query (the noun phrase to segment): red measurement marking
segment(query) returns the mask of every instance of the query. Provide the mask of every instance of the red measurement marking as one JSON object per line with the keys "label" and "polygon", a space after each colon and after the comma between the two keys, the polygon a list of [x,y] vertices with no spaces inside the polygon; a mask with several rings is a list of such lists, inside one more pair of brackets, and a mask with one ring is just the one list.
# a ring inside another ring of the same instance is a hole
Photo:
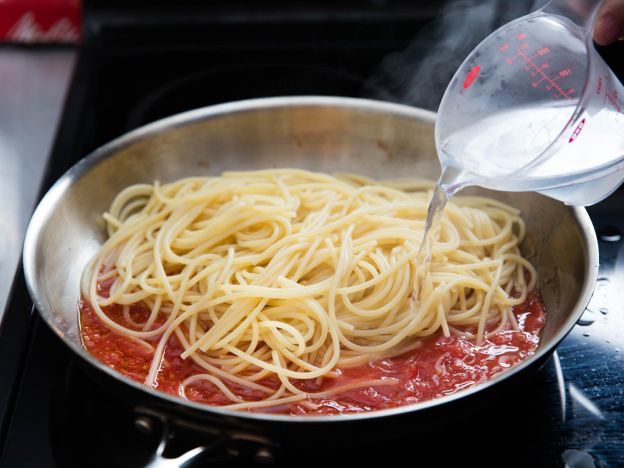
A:
{"label": "red measurement marking", "polygon": [[579,124],[577,126],[569,139],[569,143],[572,143],[578,136],[583,128],[585,124],[586,120],[584,117]]}
{"label": "red measurement marking", "polygon": [[617,90],[616,92],[615,90],[610,93],[612,94],[606,94],[606,99],[608,100],[618,113],[623,113],[622,107],[621,107],[619,102],[618,101],[618,97]]}
{"label": "red measurement marking", "polygon": [[569,88],[569,89],[564,92],[565,91],[561,91],[558,95],[553,96],[556,98],[563,96],[564,96],[569,99],[575,92],[575,89],[573,88]]}
{"label": "red measurement marking", "polygon": [[555,86],[555,82],[560,78],[561,78],[560,76],[556,76],[552,78],[551,78],[548,85],[547,83],[545,86],[546,91],[547,90],[550,90],[554,88]]}
{"label": "red measurement marking", "polygon": [[549,48],[545,47],[540,49],[539,49],[532,55],[528,58],[532,59],[539,56],[543,56],[551,52],[551,51]]}
{"label": "red measurement marking", "polygon": [[523,33],[519,34],[518,34],[515,36],[517,40],[525,40],[527,38],[527,34]]}
{"label": "red measurement marking", "polygon": [[478,75],[480,71],[480,67],[481,66],[477,65],[476,66],[469,70],[469,71],[466,76],[463,84],[463,88],[466,89],[470,87],[471,86]]}
{"label": "red measurement marking", "polygon": [[[548,47],[539,48],[531,57],[522,51],[528,47],[528,43],[523,43],[518,48],[516,53],[505,61],[509,64],[513,64],[517,59],[521,59],[524,65],[525,70],[538,79],[530,84],[535,88],[539,87],[542,83],[545,83],[545,89],[549,91],[554,89],[557,93],[552,96],[555,98],[563,97],[569,99],[572,94],[576,91],[573,89],[564,90],[556,81],[573,73],[572,70],[568,68],[561,70],[553,78],[546,75],[544,71],[551,66],[547,63],[543,63],[539,66],[532,60],[537,56],[543,56],[551,52]],[[516,35],[517,38],[522,35]]]}
{"label": "red measurement marking", "polygon": [[[544,70],[549,68],[550,66],[550,64],[546,62],[541,65],[531,73],[532,76],[536,76],[542,72]],[[532,86],[536,87],[537,86],[534,81]]]}
{"label": "red measurement marking", "polygon": [[[611,104],[615,110],[619,113],[624,113],[623,109],[624,107],[624,103],[618,102],[618,94],[617,90],[609,91],[608,85],[609,81],[607,76],[605,76],[605,96],[603,105],[607,106],[607,103]],[[599,79],[599,84],[601,83],[601,79]]]}
{"label": "red measurement marking", "polygon": [[599,77],[597,81],[596,94],[601,94],[602,88],[602,77]]}
{"label": "red measurement marking", "polygon": [[510,46],[508,45],[510,44],[506,43],[502,45],[499,49],[501,52],[504,52],[508,50]]}
{"label": "red measurement marking", "polygon": [[513,64],[516,59],[520,57],[522,57],[526,59],[526,56],[522,53],[522,49],[526,49],[529,45],[527,43],[523,43],[518,47],[517,52],[516,54],[506,60],[508,64]]}

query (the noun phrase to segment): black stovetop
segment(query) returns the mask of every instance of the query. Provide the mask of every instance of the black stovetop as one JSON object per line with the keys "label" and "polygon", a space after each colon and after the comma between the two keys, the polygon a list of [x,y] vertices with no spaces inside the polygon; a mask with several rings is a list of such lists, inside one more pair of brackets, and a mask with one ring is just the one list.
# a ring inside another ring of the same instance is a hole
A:
{"label": "black stovetop", "polygon": [[[362,9],[307,10],[302,15],[293,10],[272,14],[218,12],[202,21],[173,21],[165,15],[154,14],[138,22],[114,10],[87,15],[85,39],[48,170],[48,185],[88,152],[122,133],[159,118],[185,110],[226,101],[276,95],[330,95],[366,97],[396,101],[435,109],[452,71],[477,41],[495,26],[527,10],[521,2],[498,2],[492,12],[482,7],[441,11],[437,5],[412,6],[407,2],[376,1]],[[482,466],[566,466],[577,468],[597,466],[624,466],[624,220],[624,190],[620,189],[606,201],[588,209],[600,238],[600,272],[596,291],[587,311],[543,369],[507,393],[504,400],[470,421],[449,419],[448,428],[418,435],[398,431],[395,443],[346,453],[328,447],[306,455],[307,464],[333,461],[365,464],[398,462],[422,451],[438,454],[437,464],[454,466],[477,459]],[[100,387],[34,312],[19,271],[0,333],[0,466],[144,466],[158,444],[158,429],[149,433],[137,421],[135,410]],[[427,92],[414,92],[414,83],[427,82]],[[202,444],[204,435],[195,433],[185,438]],[[448,39],[449,28],[459,27],[457,39]],[[277,465],[290,465],[294,460],[277,458]]]}

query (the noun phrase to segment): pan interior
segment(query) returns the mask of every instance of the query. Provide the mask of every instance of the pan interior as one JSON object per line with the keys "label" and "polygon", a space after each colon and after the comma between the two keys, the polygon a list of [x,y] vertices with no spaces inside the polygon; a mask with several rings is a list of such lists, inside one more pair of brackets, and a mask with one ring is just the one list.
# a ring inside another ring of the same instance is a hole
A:
{"label": "pan interior", "polygon": [[[173,181],[186,176],[217,175],[226,170],[246,170],[287,167],[327,172],[354,172],[378,179],[403,177],[438,178],[439,168],[433,136],[435,114],[421,110],[370,101],[335,98],[281,98],[250,101],[197,110],[157,122],[117,140],[95,152],[76,166],[57,183],[38,207],[28,232],[24,256],[26,276],[31,293],[42,316],[75,352],[92,361],[80,343],[77,315],[80,277],[85,266],[104,240],[102,214],[119,191],[130,184]],[[527,226],[527,236],[522,246],[523,253],[538,268],[540,292],[547,308],[547,320],[540,347],[545,350],[551,348],[574,323],[583,310],[595,277],[595,242],[589,236],[585,212],[535,193],[506,193],[474,188],[466,191],[494,198],[519,208]]]}

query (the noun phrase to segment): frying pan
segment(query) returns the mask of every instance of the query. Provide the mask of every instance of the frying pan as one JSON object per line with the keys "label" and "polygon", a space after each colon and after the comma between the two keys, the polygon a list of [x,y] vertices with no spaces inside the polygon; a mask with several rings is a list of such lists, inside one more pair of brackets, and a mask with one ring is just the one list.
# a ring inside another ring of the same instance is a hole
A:
{"label": "frying pan", "polygon": [[81,272],[104,240],[105,233],[101,215],[109,206],[116,193],[129,184],[165,182],[192,175],[217,175],[226,170],[247,170],[277,167],[294,167],[327,172],[353,172],[377,178],[412,177],[437,178],[439,171],[433,136],[435,114],[421,109],[370,100],[308,96],[257,99],[224,104],[195,110],[161,120],[131,132],[100,148],[79,162],[60,178],[40,202],[29,225],[23,254],[24,270],[30,294],[43,319],[60,338],[102,381],[135,398],[141,405],[147,401],[170,412],[217,423],[266,432],[293,439],[310,433],[318,440],[330,432],[325,429],[334,424],[347,431],[382,434],[384,425],[405,421],[431,421],[450,408],[456,413],[473,404],[476,397],[495,393],[506,383],[512,382],[543,364],[579,318],[591,296],[597,275],[598,249],[595,233],[585,209],[568,206],[539,194],[495,192],[476,188],[470,191],[497,199],[521,209],[528,232],[522,246],[523,254],[536,266],[539,276],[539,289],[547,310],[547,318],[538,350],[532,357],[492,380],[452,395],[403,407],[360,414],[329,416],[296,416],[237,412],[192,402],[153,390],[125,377],[99,362],[84,350],[80,340],[77,310]]}

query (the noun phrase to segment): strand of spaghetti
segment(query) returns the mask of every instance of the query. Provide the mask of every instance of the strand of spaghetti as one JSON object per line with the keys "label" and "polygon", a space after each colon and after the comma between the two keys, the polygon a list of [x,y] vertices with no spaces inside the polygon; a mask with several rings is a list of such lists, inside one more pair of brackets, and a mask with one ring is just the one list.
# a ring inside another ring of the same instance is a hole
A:
{"label": "strand of spaghetti", "polygon": [[333,387],[326,391],[320,392],[308,392],[307,394],[308,398],[325,398],[359,388],[363,388],[383,386],[390,386],[399,384],[399,380],[394,378],[384,378],[380,379],[362,380],[339,386]]}
{"label": "strand of spaghetti", "polygon": [[[268,394],[272,394],[273,390],[265,386],[258,384],[252,379],[248,377],[244,378],[227,372],[217,366],[211,364],[197,354],[195,354],[190,357],[196,364],[208,371],[213,375],[222,379],[225,379],[254,390],[258,390]],[[180,330],[181,329],[176,329],[175,333],[183,346],[188,346],[188,342]]]}
{"label": "strand of spaghetti", "polygon": [[189,377],[182,381],[181,386],[181,392],[186,398],[186,387],[198,381],[206,380],[213,384],[226,396],[232,401],[239,403],[245,402],[244,400],[238,397],[219,379],[210,374],[196,374]]}
{"label": "strand of spaghetti", "polygon": [[486,296],[485,300],[483,304],[478,326],[477,337],[477,344],[481,344],[485,333],[485,323],[487,316],[487,312],[489,311],[493,295],[495,288],[498,284],[502,267],[502,262],[501,262],[495,273],[492,285],[488,290]]}
{"label": "strand of spaghetti", "polygon": [[225,405],[222,407],[231,410],[237,410],[253,408],[273,407],[293,403],[304,400],[307,398],[306,394],[301,393],[299,394],[291,395],[283,398],[267,399],[259,401],[249,401],[242,403],[237,404]]}

